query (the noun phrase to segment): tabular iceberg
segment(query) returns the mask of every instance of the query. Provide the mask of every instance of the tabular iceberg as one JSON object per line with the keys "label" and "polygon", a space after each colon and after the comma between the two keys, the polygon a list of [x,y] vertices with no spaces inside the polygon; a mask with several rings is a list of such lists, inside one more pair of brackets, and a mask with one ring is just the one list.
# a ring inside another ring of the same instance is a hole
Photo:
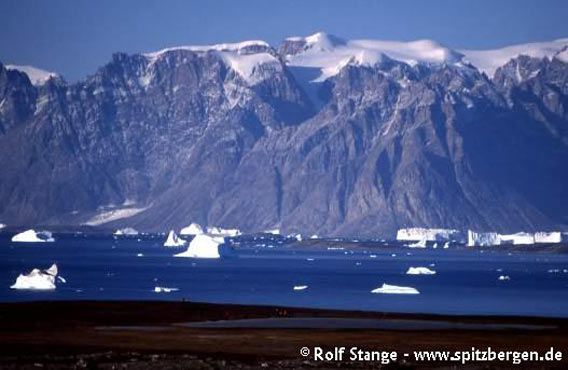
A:
{"label": "tabular iceberg", "polygon": [[560,243],[563,241],[562,234],[561,232],[537,232],[534,237],[535,241],[535,243]]}
{"label": "tabular iceberg", "polygon": [[396,239],[400,241],[419,241],[423,240],[430,241],[436,241],[441,242],[454,240],[460,242],[465,241],[465,235],[460,230],[450,229],[440,229],[418,228],[404,228],[398,230],[397,233]]}
{"label": "tabular iceberg", "polygon": [[31,229],[15,235],[10,239],[14,242],[25,242],[29,243],[44,242],[53,242],[56,240],[52,237],[52,233],[48,231],[40,231],[36,232],[35,230]]}
{"label": "tabular iceberg", "polygon": [[174,257],[204,258],[211,258],[213,259],[220,258],[219,246],[225,242],[224,237],[220,236],[210,235],[206,234],[202,234],[194,237],[194,238],[190,243],[188,249],[184,252],[174,255]]}
{"label": "tabular iceberg", "polygon": [[408,287],[398,286],[386,284],[382,283],[384,284],[379,288],[377,288],[371,291],[371,293],[382,294],[420,294],[420,292],[416,289],[412,287]]}
{"label": "tabular iceberg", "polygon": [[164,244],[165,247],[180,247],[185,245],[186,241],[178,237],[178,235],[174,232],[176,231],[171,230],[168,235],[167,239]]}
{"label": "tabular iceberg", "polygon": [[437,272],[426,267],[411,267],[407,270],[406,274],[409,275],[433,275]]}
{"label": "tabular iceberg", "polygon": [[[20,290],[52,290],[56,289],[55,283],[58,272],[56,264],[53,264],[51,267],[45,270],[41,270],[36,268],[32,270],[29,274],[20,274],[16,280],[16,282],[9,288]],[[66,280],[62,278],[60,279],[63,283]]]}
{"label": "tabular iceberg", "polygon": [[241,235],[241,231],[238,229],[225,229],[218,227],[207,227],[207,232],[210,234],[218,236],[229,237],[233,237]]}
{"label": "tabular iceberg", "polygon": [[200,224],[195,223],[191,223],[190,225],[185,227],[180,230],[180,235],[199,235],[203,233],[203,229]]}

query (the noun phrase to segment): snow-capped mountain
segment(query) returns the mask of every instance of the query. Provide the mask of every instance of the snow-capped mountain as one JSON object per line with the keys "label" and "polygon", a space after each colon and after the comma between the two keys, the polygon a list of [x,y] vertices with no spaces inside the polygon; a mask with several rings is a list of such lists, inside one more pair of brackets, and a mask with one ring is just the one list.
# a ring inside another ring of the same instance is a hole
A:
{"label": "snow-capped mountain", "polygon": [[277,49],[261,41],[203,46],[182,46],[144,54],[115,54],[109,63],[84,80],[70,85],[60,78],[48,78],[39,83],[27,73],[0,65],[0,221],[12,224],[41,224],[99,223],[107,214],[127,216],[109,218],[108,227],[132,226],[142,230],[167,230],[195,222],[257,231],[278,227],[285,232],[316,233],[320,235],[393,235],[401,227],[418,227],[493,230],[508,232],[568,227],[568,89],[567,40],[515,46],[491,51],[454,50],[430,40],[407,42],[345,39],[319,32],[313,36],[287,38]]}

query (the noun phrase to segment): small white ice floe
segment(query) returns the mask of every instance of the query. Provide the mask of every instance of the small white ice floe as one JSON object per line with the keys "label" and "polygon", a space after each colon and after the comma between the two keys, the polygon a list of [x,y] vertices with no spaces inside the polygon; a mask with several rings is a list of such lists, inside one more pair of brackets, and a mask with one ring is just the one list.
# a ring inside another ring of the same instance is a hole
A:
{"label": "small white ice floe", "polygon": [[154,289],[154,292],[157,293],[168,293],[172,292],[179,291],[179,288],[175,288],[163,287],[156,286]]}
{"label": "small white ice floe", "polygon": [[297,285],[299,286],[294,286],[293,289],[295,291],[300,291],[304,290],[308,288],[308,285]]}
{"label": "small white ice floe", "polygon": [[498,280],[501,281],[509,281],[510,279],[511,278],[507,275],[502,275],[498,277]]}
{"label": "small white ice floe", "polygon": [[357,266],[361,266],[361,262],[356,262],[355,265]]}
{"label": "small white ice floe", "polygon": [[[41,270],[36,268],[32,270],[29,274],[20,274],[16,280],[16,282],[9,288],[20,290],[53,290],[57,288],[55,284],[58,272],[56,264],[53,264],[51,267],[45,270]],[[63,283],[66,280],[62,278],[60,279]]]}
{"label": "small white ice floe", "polygon": [[168,235],[167,239],[164,244],[165,247],[181,247],[185,245],[186,241],[178,237],[174,230],[171,230]]}
{"label": "small white ice floe", "polygon": [[370,258],[377,258],[377,255],[373,254],[369,255]]}
{"label": "small white ice floe", "polygon": [[316,234],[312,234],[314,235],[310,236],[310,239],[317,239],[320,237]]}
{"label": "small white ice floe", "polygon": [[316,259],[312,258],[308,258],[305,260],[309,261],[313,261]]}
{"label": "small white ice floe", "polygon": [[409,248],[426,248],[427,246],[427,241],[426,239],[422,239],[422,240],[416,242],[408,245]]}
{"label": "small white ice floe", "polygon": [[37,231],[30,229],[18,234],[14,235],[11,240],[13,242],[24,242],[28,243],[47,242],[54,242],[55,240],[53,237],[51,232],[47,231]]}
{"label": "small white ice floe", "polygon": [[420,294],[420,292],[416,289],[412,287],[407,287],[391,285],[383,283],[383,285],[379,288],[374,289],[370,292],[372,293],[381,294]]}
{"label": "small white ice floe", "polygon": [[450,245],[450,242],[449,241],[445,243],[443,247],[443,249],[449,249]]}
{"label": "small white ice floe", "polygon": [[394,257],[398,256],[394,253],[390,255],[392,256],[390,257]]}
{"label": "small white ice floe", "polygon": [[409,275],[435,275],[436,273],[437,272],[426,267],[411,267],[407,270],[406,274]]}
{"label": "small white ice floe", "polygon": [[140,257],[144,257],[144,254],[142,253],[137,253],[137,255],[135,256]]}

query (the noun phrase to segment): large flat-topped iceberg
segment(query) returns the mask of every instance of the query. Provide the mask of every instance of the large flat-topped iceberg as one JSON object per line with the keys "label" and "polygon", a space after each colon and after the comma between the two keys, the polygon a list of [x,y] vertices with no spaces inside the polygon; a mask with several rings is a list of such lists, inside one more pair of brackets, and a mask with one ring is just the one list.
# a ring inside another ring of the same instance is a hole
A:
{"label": "large flat-topped iceberg", "polygon": [[372,290],[371,293],[380,294],[411,294],[415,295],[420,293],[418,290],[412,287],[408,287],[392,285],[387,284],[383,283],[384,284],[380,287]]}
{"label": "large flat-topped iceberg", "polygon": [[198,235],[203,233],[203,229],[200,224],[195,223],[191,223],[190,225],[185,227],[180,230],[180,235]]}
{"label": "large flat-topped iceberg", "polygon": [[185,245],[186,241],[178,237],[174,230],[171,230],[168,235],[167,239],[164,243],[165,248],[166,247],[181,247]]}
{"label": "large flat-topped iceberg", "polygon": [[[20,290],[53,290],[57,288],[55,284],[58,271],[56,264],[53,264],[51,267],[43,271],[39,269],[33,269],[30,273],[26,274],[21,274],[17,277],[16,282],[9,288]],[[65,280],[61,279],[63,281]]]}
{"label": "large flat-topped iceberg", "polygon": [[55,240],[53,237],[51,232],[47,231],[36,231],[31,229],[15,235],[10,239],[14,242],[36,243],[43,242],[54,242]]}
{"label": "large flat-topped iceberg", "polygon": [[562,243],[565,239],[563,232],[540,232],[534,233],[520,232],[512,234],[501,234],[493,232],[478,233],[468,229],[468,239],[467,246],[485,246],[508,245],[530,245],[538,243]]}
{"label": "large flat-topped iceberg", "polygon": [[188,249],[184,252],[174,255],[174,257],[204,258],[215,259],[220,258],[219,246],[224,243],[224,237],[220,236],[211,235],[205,234],[201,234],[195,236],[190,243]]}
{"label": "large flat-topped iceberg", "polygon": [[405,228],[397,230],[397,234],[396,239],[400,241],[436,241],[443,242],[456,240],[455,241],[461,242],[465,241],[465,235],[462,231],[453,229],[446,229],[424,228]]}

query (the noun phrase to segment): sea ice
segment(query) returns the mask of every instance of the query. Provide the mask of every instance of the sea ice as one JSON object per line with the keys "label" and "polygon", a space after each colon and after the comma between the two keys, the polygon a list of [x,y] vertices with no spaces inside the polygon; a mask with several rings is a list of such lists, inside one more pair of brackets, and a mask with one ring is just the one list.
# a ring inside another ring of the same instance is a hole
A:
{"label": "sea ice", "polygon": [[215,235],[201,234],[194,237],[190,243],[188,249],[184,252],[173,255],[176,257],[203,258],[220,258],[219,246],[225,242],[224,237]]}
{"label": "sea ice", "polygon": [[128,236],[135,236],[139,234],[137,230],[131,227],[125,227],[127,228],[117,229],[114,233],[114,235],[121,236],[123,235]]}
{"label": "sea ice", "polygon": [[437,272],[426,267],[411,267],[407,270],[406,274],[409,275],[433,275]]}
{"label": "sea ice", "polygon": [[180,288],[176,288],[162,287],[157,286],[154,288],[154,292],[159,293],[168,293],[172,292],[180,290],[178,289]]}
{"label": "sea ice", "polygon": [[[9,288],[20,290],[52,290],[56,289],[55,283],[58,272],[56,264],[53,264],[51,267],[45,270],[41,270],[36,268],[32,270],[29,274],[20,274],[16,280],[16,282]],[[65,282],[65,279],[62,280]]]}
{"label": "sea ice", "polygon": [[200,224],[195,223],[191,223],[190,225],[185,227],[180,230],[180,235],[198,235],[204,233],[203,229]]}
{"label": "sea ice", "polygon": [[174,230],[171,230],[168,235],[167,239],[164,244],[165,247],[180,247],[185,245],[186,241],[178,237]]}
{"label": "sea ice", "polygon": [[416,242],[408,245],[409,248],[426,248],[427,246],[427,241],[426,239],[422,239],[422,240]]}
{"label": "sea ice", "polygon": [[51,232],[47,231],[36,231],[31,229],[18,234],[17,234],[12,237],[12,242],[26,242],[30,243],[41,242],[53,242],[55,241],[53,237]]}
{"label": "sea ice", "polygon": [[379,288],[374,289],[370,292],[372,293],[383,294],[420,294],[420,292],[416,289],[412,287],[407,287],[391,285],[383,283],[383,285]]}

